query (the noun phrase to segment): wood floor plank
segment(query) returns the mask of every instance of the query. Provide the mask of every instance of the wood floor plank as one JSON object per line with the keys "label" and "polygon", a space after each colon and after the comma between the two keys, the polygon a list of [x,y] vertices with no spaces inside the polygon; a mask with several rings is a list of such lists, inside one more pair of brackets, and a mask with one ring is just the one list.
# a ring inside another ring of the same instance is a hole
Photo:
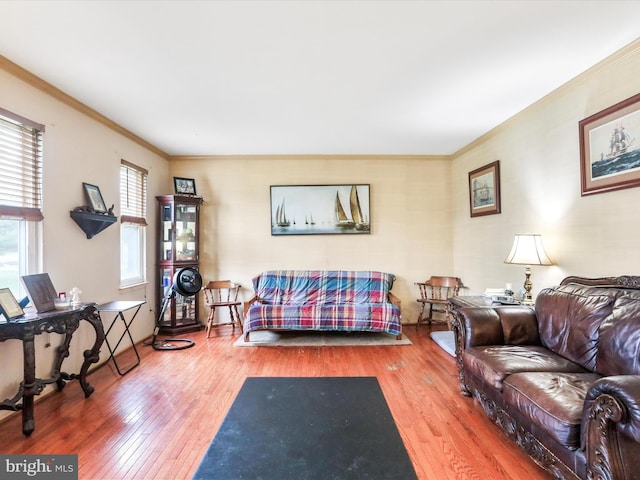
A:
{"label": "wood floor plank", "polygon": [[516,479],[547,480],[552,477],[539,468],[489,420],[475,401],[460,394],[455,362],[429,338],[430,327],[406,327],[406,333],[414,344],[408,346],[376,347],[234,347],[237,336],[230,327],[218,327],[207,340],[203,331],[187,335],[196,341],[194,348],[178,351],[159,351],[140,345],[141,365],[121,378],[110,363],[90,373],[89,381],[95,388],[94,394],[86,400],[77,382],[70,382],[63,390],[38,399],[35,409],[36,429],[30,438],[22,435],[20,414],[15,414],[0,423],[0,453],[74,453],[79,455],[79,478],[85,480],[141,479],[145,480],[190,479],[246,378],[250,376],[376,376],[420,479],[483,480],[509,480]]}

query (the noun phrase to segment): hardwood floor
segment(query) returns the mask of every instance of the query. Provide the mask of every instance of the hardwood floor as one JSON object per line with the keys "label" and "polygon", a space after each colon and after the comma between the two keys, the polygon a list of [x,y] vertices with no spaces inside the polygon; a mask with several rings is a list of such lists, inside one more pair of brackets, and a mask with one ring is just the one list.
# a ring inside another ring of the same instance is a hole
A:
{"label": "hardwood floor", "polygon": [[[410,346],[376,347],[293,347],[289,348],[233,347],[235,337],[230,326],[215,328],[210,339],[206,339],[203,332],[187,335],[197,342],[193,348],[180,351],[158,351],[140,345],[142,364],[123,377],[118,376],[112,362],[96,370],[88,377],[96,392],[86,400],[77,382],[70,382],[62,392],[55,392],[37,402],[35,409],[36,429],[30,438],[22,436],[20,413],[0,423],[0,453],[47,454],[75,453],[79,455],[79,478],[92,480],[139,479],[175,479],[191,478],[242,384],[246,376],[377,376],[399,430],[420,479],[546,480],[552,478],[536,465],[488,419],[476,402],[459,394],[455,362],[429,338],[430,327],[407,326],[405,332],[414,344]],[[125,367],[127,358],[120,360]]]}

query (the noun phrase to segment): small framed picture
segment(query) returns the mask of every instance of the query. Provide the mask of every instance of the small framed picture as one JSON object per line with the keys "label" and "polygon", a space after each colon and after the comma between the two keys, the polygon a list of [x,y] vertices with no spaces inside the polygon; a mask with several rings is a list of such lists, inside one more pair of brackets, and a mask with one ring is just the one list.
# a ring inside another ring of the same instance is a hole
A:
{"label": "small framed picture", "polygon": [[86,183],[83,182],[84,191],[86,200],[88,204],[95,212],[100,213],[107,213],[107,209],[100,191],[99,187],[97,186]]}
{"label": "small framed picture", "polygon": [[54,310],[55,308],[55,299],[57,298],[57,294],[48,273],[44,273],[40,274],[34,274],[21,277],[35,308],[38,313]]}
{"label": "small framed picture", "polygon": [[178,177],[174,177],[174,186],[176,194],[189,195],[196,195],[195,179]]}
{"label": "small framed picture", "polygon": [[499,161],[496,161],[469,172],[469,187],[470,209],[470,216],[473,217],[486,215],[497,214],[501,212],[500,195],[500,174]]}
{"label": "small framed picture", "polygon": [[9,288],[0,288],[0,312],[5,318],[8,321],[21,316],[24,315],[24,311],[18,303]]}

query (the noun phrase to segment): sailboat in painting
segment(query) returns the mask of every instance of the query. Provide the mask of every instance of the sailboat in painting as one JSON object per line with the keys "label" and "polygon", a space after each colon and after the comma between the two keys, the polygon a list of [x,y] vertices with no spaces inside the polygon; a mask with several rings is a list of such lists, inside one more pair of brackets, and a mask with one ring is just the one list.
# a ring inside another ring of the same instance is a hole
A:
{"label": "sailboat in painting", "polygon": [[347,229],[355,227],[355,223],[347,216],[345,211],[340,200],[338,192],[336,192],[335,207],[335,225],[339,228]]}
{"label": "sailboat in painting", "polygon": [[350,207],[353,220],[355,224],[355,229],[363,231],[368,231],[370,228],[368,220],[363,215],[358,195],[357,189],[354,184],[351,189],[350,196]]}
{"label": "sailboat in painting", "polygon": [[281,204],[277,206],[275,217],[275,224],[280,227],[289,227],[292,223],[287,219],[285,209],[285,200],[283,199]]}
{"label": "sailboat in painting", "polygon": [[349,202],[349,206],[351,217],[347,216],[339,197],[338,192],[336,192],[335,209],[335,223],[338,228],[345,229],[349,229],[354,228],[361,231],[368,231],[370,227],[368,221],[363,215],[360,203],[356,186],[354,184],[351,188]]}
{"label": "sailboat in painting", "polygon": [[305,225],[311,225],[311,226],[315,225],[315,221],[314,221],[312,213],[311,215],[310,213],[309,217],[305,216]]}

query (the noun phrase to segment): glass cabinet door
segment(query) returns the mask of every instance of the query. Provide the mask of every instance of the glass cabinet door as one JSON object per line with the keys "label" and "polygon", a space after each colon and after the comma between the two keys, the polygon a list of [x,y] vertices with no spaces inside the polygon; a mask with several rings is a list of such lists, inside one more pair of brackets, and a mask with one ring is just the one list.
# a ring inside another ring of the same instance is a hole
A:
{"label": "glass cabinet door", "polygon": [[166,261],[173,261],[173,251],[174,251],[172,234],[173,232],[173,213],[171,205],[166,204],[160,206],[161,212],[161,235],[160,242],[161,250],[160,252],[161,260]]}
{"label": "glass cabinet door", "polygon": [[177,204],[175,213],[176,251],[176,261],[188,261],[190,262],[197,261],[197,238],[195,232],[197,232],[197,208],[195,205]]}
{"label": "glass cabinet door", "polygon": [[[164,306],[165,297],[168,295],[172,286],[173,270],[171,266],[167,268],[160,268],[160,294],[159,298],[161,299],[160,306]],[[159,322],[162,324],[168,324],[171,322],[172,314],[172,306],[173,305],[169,304],[164,312],[162,317]]]}

